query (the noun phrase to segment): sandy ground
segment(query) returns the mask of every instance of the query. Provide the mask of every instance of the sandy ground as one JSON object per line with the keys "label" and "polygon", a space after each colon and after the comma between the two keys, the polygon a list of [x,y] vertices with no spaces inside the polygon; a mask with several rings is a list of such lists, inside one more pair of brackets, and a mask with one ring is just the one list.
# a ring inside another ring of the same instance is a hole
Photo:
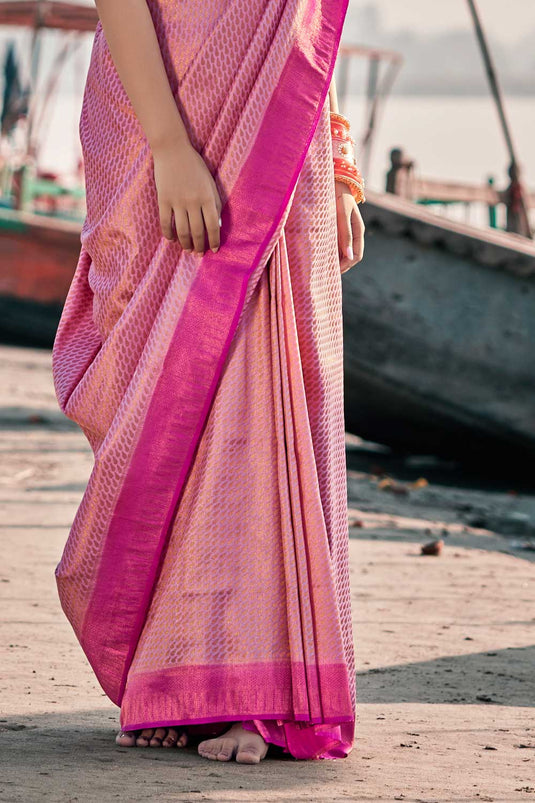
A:
{"label": "sandy ground", "polygon": [[[347,760],[310,762],[269,758],[257,766],[209,763],[192,750],[122,749],[114,745],[118,711],[100,690],[58,604],[53,573],[91,468],[91,455],[82,434],[60,414],[53,395],[49,352],[0,347],[0,521],[2,529],[1,591],[3,616],[1,626],[0,801],[147,801],[341,801],[535,801],[535,568],[532,544],[535,497],[506,488],[465,487],[426,476],[425,460],[407,461],[394,472],[375,464],[385,462],[348,437],[351,553],[357,669],[358,716],[355,749]],[[440,537],[445,544],[440,556],[420,555],[421,544]]]}

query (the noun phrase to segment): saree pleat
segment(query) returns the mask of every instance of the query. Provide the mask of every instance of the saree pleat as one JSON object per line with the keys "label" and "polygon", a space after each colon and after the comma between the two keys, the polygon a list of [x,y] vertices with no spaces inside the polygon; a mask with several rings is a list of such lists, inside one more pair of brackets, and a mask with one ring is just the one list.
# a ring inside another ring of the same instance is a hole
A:
{"label": "saree pleat", "polygon": [[[79,261],[54,344],[54,379],[61,408],[82,427],[94,451],[95,465],[56,572],[61,603],[106,693],[120,706],[123,729],[182,723],[192,727],[240,720],[300,759],[346,756],[353,744],[355,695],[349,583],[343,401],[342,307],[327,91],[346,7],[345,2],[252,2],[245,20],[239,0],[205,3],[192,14],[190,6],[165,0],[149,3],[173,91],[179,94],[190,136],[216,177],[224,205],[221,252],[200,258],[161,238],[150,151],[114,69],[99,23],[84,96],[80,132],[85,161],[88,208]],[[228,38],[241,26],[239,39]]]}

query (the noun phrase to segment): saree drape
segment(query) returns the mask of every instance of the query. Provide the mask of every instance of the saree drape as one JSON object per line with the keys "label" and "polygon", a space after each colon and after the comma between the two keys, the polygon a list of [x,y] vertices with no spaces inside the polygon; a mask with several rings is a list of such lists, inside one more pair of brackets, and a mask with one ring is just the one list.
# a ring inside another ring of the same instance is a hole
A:
{"label": "saree drape", "polygon": [[344,757],[353,746],[356,702],[349,580],[343,397],[342,311],[328,94],[348,0],[210,0],[204,3],[148,0],[171,87],[192,142],[211,169],[223,202],[220,252],[190,255],[161,234],[151,151],[114,66],[100,22],[96,28],[79,126],[86,176],[87,214],[82,228],[80,256],[53,347],[53,377],[60,408],[82,428],[94,452],[94,466],[56,572],[60,602],[105,692],[121,709],[122,729],[178,724],[196,726],[241,721],[298,758]]}

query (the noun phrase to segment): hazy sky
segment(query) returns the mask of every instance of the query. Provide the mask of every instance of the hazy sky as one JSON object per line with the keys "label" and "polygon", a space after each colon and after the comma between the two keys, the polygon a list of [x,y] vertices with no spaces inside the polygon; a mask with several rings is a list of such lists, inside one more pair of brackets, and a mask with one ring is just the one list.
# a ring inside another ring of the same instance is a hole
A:
{"label": "hazy sky", "polygon": [[[363,8],[368,5],[375,5],[380,12],[383,24],[388,28],[408,28],[418,32],[442,30],[454,27],[466,28],[471,22],[467,0],[349,0],[352,6]],[[476,4],[483,20],[485,30],[497,38],[508,41],[515,40],[535,28],[535,0],[477,0]]]}

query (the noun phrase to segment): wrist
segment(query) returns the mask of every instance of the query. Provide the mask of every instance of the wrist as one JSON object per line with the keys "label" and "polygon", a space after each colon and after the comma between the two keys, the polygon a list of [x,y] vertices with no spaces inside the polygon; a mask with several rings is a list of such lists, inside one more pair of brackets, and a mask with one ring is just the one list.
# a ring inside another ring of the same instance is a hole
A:
{"label": "wrist", "polygon": [[153,155],[157,156],[158,154],[168,152],[169,150],[178,151],[186,151],[193,147],[187,133],[182,120],[180,119],[152,133],[148,138]]}
{"label": "wrist", "polygon": [[348,183],[342,180],[337,176],[335,174],[335,183],[336,195],[339,196],[345,194],[353,195],[351,188]]}

